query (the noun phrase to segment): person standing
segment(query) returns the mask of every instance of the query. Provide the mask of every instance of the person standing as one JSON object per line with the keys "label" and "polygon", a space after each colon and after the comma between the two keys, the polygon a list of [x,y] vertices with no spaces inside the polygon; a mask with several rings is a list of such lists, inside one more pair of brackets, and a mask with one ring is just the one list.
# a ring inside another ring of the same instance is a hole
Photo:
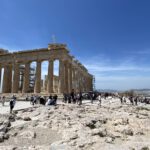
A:
{"label": "person standing", "polygon": [[4,106],[5,102],[5,96],[2,96],[2,106]]}
{"label": "person standing", "polygon": [[95,97],[95,94],[93,93],[92,92],[91,103],[92,105]]}
{"label": "person standing", "polygon": [[56,94],[53,96],[54,104],[55,106],[57,104],[57,100],[58,96]]}
{"label": "person standing", "polygon": [[79,105],[83,104],[82,103],[82,99],[83,97],[81,91],[79,94]]}
{"label": "person standing", "polygon": [[74,91],[74,90],[73,88],[70,94],[71,98],[73,103],[75,104]]}
{"label": "person standing", "polygon": [[99,93],[98,98],[99,104],[101,107],[101,95]]}
{"label": "person standing", "polygon": [[10,101],[10,112],[11,114],[15,105],[15,98],[12,98]]}

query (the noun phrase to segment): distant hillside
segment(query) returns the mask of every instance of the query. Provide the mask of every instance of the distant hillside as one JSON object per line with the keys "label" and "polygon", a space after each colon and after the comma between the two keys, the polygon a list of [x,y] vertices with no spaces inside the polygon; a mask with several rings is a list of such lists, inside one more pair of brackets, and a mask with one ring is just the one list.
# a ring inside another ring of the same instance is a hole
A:
{"label": "distant hillside", "polygon": [[150,92],[150,89],[133,89],[134,91],[145,92]]}
{"label": "distant hillside", "polygon": [[146,96],[150,96],[150,89],[134,89],[134,93],[135,92],[139,94],[145,95]]}
{"label": "distant hillside", "polygon": [[106,89],[99,89],[95,91],[102,92],[107,92],[112,93],[119,92],[119,90]]}

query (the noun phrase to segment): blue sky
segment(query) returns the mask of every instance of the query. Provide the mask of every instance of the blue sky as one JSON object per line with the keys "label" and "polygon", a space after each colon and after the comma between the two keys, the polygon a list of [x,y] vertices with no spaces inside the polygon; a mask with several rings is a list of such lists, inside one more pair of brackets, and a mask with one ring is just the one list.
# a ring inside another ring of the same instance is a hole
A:
{"label": "blue sky", "polygon": [[124,90],[134,88],[150,88],[150,8],[150,1],[148,0],[140,1],[142,0],[67,0],[0,0],[0,47],[11,50],[12,51],[37,48],[43,47],[47,47],[47,44],[52,42],[52,35],[56,36],[56,42],[61,43],[66,43],[72,54],[86,66],[91,74],[95,75],[96,81],[96,88],[101,89],[119,89]]}

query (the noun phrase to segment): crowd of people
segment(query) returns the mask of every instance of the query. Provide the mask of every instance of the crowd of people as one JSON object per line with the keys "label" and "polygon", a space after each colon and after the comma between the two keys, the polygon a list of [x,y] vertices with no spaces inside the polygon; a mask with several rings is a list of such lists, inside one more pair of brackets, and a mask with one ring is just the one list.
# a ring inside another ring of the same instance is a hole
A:
{"label": "crowd of people", "polygon": [[[81,92],[75,93],[73,89],[70,94],[63,93],[63,100],[61,100],[65,103],[70,103],[75,104],[82,105],[82,101],[85,99],[87,99],[91,101],[91,103],[92,105],[95,100],[98,100],[98,105],[102,106],[102,101],[107,100],[109,100],[113,98],[118,98],[120,101],[121,105],[125,104],[138,105],[138,103],[141,103],[150,104],[150,99],[146,98],[147,97],[133,96],[127,96],[121,95],[117,93],[118,94],[110,93],[101,93],[95,92],[83,93]],[[44,96],[34,95],[28,96],[26,97],[26,101],[30,101],[31,105],[39,104],[48,106],[51,105],[57,105],[57,101],[58,97],[55,93],[55,95],[49,95],[48,97]],[[9,103],[10,108],[10,112],[11,114],[16,103],[16,97],[17,96],[13,95],[10,100]],[[4,95],[0,95],[0,100],[2,104],[2,106],[5,106],[6,98]]]}
{"label": "crowd of people", "polygon": [[119,97],[120,99],[121,104],[126,104],[127,100],[129,100],[130,104],[133,105],[138,105],[138,103],[141,103],[150,104],[150,99],[146,98],[148,97],[133,96],[124,97],[126,96],[121,96]]}
{"label": "crowd of people", "polygon": [[35,104],[48,105],[46,106],[51,105],[56,105],[57,103],[58,96],[55,94],[54,96],[50,95],[48,98],[45,96],[31,95],[31,97],[27,96],[26,99],[26,101],[30,101],[30,102],[34,107]]}

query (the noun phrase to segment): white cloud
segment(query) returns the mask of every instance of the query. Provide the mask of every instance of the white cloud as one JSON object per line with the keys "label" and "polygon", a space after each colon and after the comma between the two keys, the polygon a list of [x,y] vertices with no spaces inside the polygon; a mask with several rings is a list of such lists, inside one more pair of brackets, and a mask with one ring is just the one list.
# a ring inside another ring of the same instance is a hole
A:
{"label": "white cloud", "polygon": [[[140,64],[140,66],[137,66],[133,58],[129,58],[127,59],[123,58],[122,60],[111,60],[107,58],[106,60],[104,56],[102,57],[97,56],[92,58],[91,58],[88,60],[85,59],[82,61],[85,66],[86,66],[90,73],[94,75],[96,79],[96,88],[103,89],[122,89],[141,88],[150,88],[150,84],[149,86],[150,81],[150,77],[145,77],[147,76],[143,73],[150,74],[150,67],[145,67],[144,65]],[[113,63],[116,61],[118,63]]]}
{"label": "white cloud", "polygon": [[102,72],[117,71],[150,71],[150,68],[144,67],[130,66],[119,66],[121,65],[117,66],[104,66],[92,64],[88,64],[84,66],[88,67],[87,68],[93,72],[93,71],[96,72]]}

